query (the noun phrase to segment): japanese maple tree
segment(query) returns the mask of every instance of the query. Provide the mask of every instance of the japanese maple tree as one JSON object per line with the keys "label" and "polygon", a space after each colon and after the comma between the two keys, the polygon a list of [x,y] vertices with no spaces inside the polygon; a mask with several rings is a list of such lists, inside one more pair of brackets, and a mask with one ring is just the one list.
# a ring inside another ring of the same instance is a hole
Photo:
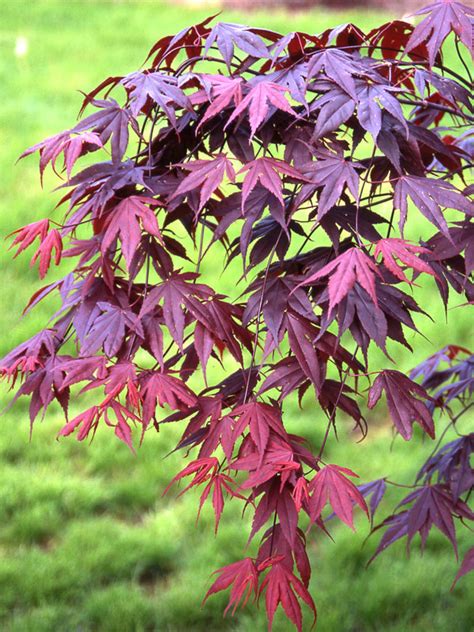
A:
{"label": "japanese maple tree", "polygon": [[[395,343],[411,349],[405,335],[424,312],[417,300],[418,287],[426,282],[447,306],[450,291],[460,295],[462,306],[474,301],[474,223],[473,185],[467,180],[474,163],[474,114],[471,73],[473,10],[451,0],[442,0],[420,11],[416,26],[397,19],[367,33],[350,23],[317,35],[299,32],[284,35],[268,30],[208,20],[156,42],[143,69],[125,76],[110,76],[86,96],[82,108],[89,113],[74,126],[29,148],[22,156],[39,152],[41,177],[49,165],[61,179],[63,216],[39,219],[12,234],[16,255],[32,246],[41,279],[54,266],[69,258],[68,273],[34,293],[25,311],[55,292],[62,305],[46,327],[1,360],[1,375],[30,400],[31,425],[56,400],[64,410],[65,423],[58,435],[90,440],[99,426],[108,426],[132,451],[148,432],[171,423],[183,429],[177,448],[188,459],[180,472],[170,472],[170,487],[181,484],[181,494],[197,488],[199,512],[208,500],[214,509],[216,531],[227,499],[240,502],[253,516],[249,540],[260,539],[242,558],[221,569],[205,597],[230,588],[229,611],[251,600],[264,600],[270,627],[279,604],[298,630],[302,629],[302,603],[316,616],[316,607],[308,589],[311,572],[306,543],[327,536],[335,518],[353,528],[356,514],[367,515],[374,531],[384,530],[375,555],[402,537],[409,545],[418,533],[423,546],[433,526],[447,536],[457,554],[456,527],[474,519],[467,501],[474,479],[470,461],[474,438],[458,425],[472,404],[474,356],[464,347],[448,344],[407,375],[399,371],[389,355]],[[363,437],[370,432],[371,410],[385,400],[395,432],[408,442],[416,433],[439,439],[406,496],[392,514],[376,525],[373,517],[390,482],[384,478],[366,482],[343,464],[328,463],[327,448],[339,417],[352,420]],[[288,397],[318,402],[314,420],[322,429],[320,446],[294,434],[285,403]],[[374,344],[387,355],[387,368],[374,374],[370,355]],[[461,72],[453,70],[442,53],[449,46],[459,56]],[[472,548],[460,564],[456,581],[474,567]],[[218,291],[220,274],[234,294],[228,296]],[[450,427],[459,433],[454,441],[442,443]],[[71,393],[79,410],[68,416]]]}

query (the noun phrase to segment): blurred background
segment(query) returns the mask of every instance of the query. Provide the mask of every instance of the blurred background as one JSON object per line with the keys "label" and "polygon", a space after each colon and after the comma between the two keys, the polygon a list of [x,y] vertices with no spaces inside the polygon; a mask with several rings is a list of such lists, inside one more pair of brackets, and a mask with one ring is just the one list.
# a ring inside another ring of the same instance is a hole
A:
{"label": "blurred background", "polygon": [[[20,401],[2,415],[0,438],[0,630],[24,632],[95,631],[125,632],[153,630],[167,632],[233,630],[243,632],[266,629],[264,616],[251,607],[232,618],[221,619],[227,596],[212,597],[203,609],[200,602],[210,583],[210,571],[241,557],[248,535],[248,520],[240,516],[240,506],[228,504],[217,537],[213,536],[213,518],[207,509],[195,527],[197,495],[192,492],[177,500],[174,491],[162,499],[163,488],[182,465],[182,454],[163,458],[174,446],[179,429],[149,435],[135,457],[107,431],[98,433],[92,445],[82,445],[71,438],[57,442],[54,437],[64,421],[60,410],[52,410],[35,428],[30,442],[27,402]],[[13,262],[3,238],[14,229],[51,213],[59,196],[51,191],[58,183],[48,174],[41,190],[35,158],[14,164],[24,148],[73,124],[82,100],[78,90],[88,91],[108,75],[126,74],[140,67],[153,43],[162,35],[174,33],[222,8],[220,19],[268,27],[283,32],[300,29],[315,32],[350,21],[367,30],[420,5],[412,0],[313,2],[309,0],[241,0],[173,2],[0,0],[0,211],[1,263],[0,356],[46,325],[50,312],[47,301],[22,321],[19,317],[32,292],[42,285],[28,265],[28,253]],[[449,543],[436,533],[431,534],[423,557],[415,544],[409,559],[402,543],[391,548],[368,569],[364,568],[376,545],[377,535],[365,542],[369,525],[360,517],[356,535],[343,526],[332,528],[333,541],[320,537],[309,545],[314,562],[311,589],[319,610],[318,632],[408,632],[412,631],[465,632],[473,627],[473,576],[466,576],[451,594],[448,590],[458,567]],[[433,446],[418,435],[408,444],[397,438],[391,443],[392,428],[381,407],[378,413],[370,413],[370,436],[361,444],[343,419],[339,422],[340,442],[332,439],[329,460],[353,468],[365,481],[384,476],[409,484]],[[429,279],[421,289],[421,304],[437,322],[418,321],[430,336],[416,339],[416,353],[392,347],[392,358],[405,370],[447,343],[468,345],[472,330],[463,310],[456,310],[462,299],[454,295],[447,315]],[[301,414],[294,404],[294,428],[317,446],[326,426],[318,410],[307,403]],[[389,494],[379,515],[387,515],[400,497],[397,489]],[[283,617],[276,616],[275,632],[292,629]],[[12,395],[2,386],[0,405],[5,407]],[[388,365],[376,351],[374,359],[381,366]],[[465,533],[459,544],[462,552],[468,545]]]}

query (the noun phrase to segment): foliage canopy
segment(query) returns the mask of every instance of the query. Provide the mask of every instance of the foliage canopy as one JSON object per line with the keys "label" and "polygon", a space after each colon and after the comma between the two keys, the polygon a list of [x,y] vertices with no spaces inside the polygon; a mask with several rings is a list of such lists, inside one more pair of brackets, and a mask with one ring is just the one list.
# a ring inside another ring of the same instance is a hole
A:
{"label": "foliage canopy", "polygon": [[[30,400],[30,424],[56,399],[67,417],[59,435],[92,438],[99,424],[106,424],[133,451],[133,428],[145,433],[169,423],[185,423],[178,447],[193,458],[170,482],[200,489],[199,511],[208,499],[214,508],[216,532],[226,500],[238,498],[253,515],[250,539],[260,534],[259,552],[220,569],[206,596],[230,587],[229,610],[264,595],[270,628],[279,604],[299,631],[302,627],[301,601],[317,614],[308,587],[311,571],[305,543],[319,532],[326,535],[333,517],[354,528],[354,510],[366,513],[374,531],[384,529],[375,556],[401,537],[409,544],[418,532],[423,546],[433,525],[457,548],[455,520],[464,523],[474,517],[466,501],[474,479],[470,463],[474,433],[442,445],[444,434],[471,406],[474,358],[467,349],[453,345],[441,349],[407,375],[391,367],[372,375],[369,364],[371,345],[379,346],[390,361],[389,344],[398,343],[410,349],[404,331],[417,328],[412,315],[425,313],[416,300],[416,281],[428,274],[446,306],[450,290],[473,302],[473,186],[465,180],[473,164],[473,125],[472,83],[465,47],[472,56],[472,9],[446,0],[423,9],[417,27],[397,19],[367,33],[350,23],[316,36],[300,32],[283,35],[270,31],[208,20],[158,41],[149,53],[146,68],[123,77],[109,77],[85,97],[83,109],[95,109],[75,126],[28,149],[23,156],[39,151],[41,178],[48,165],[64,180],[63,220],[40,219],[14,232],[15,256],[34,244],[41,279],[65,258],[73,260],[69,273],[33,294],[25,312],[55,291],[63,303],[47,327],[1,360],[1,375]],[[410,441],[416,423],[430,438],[441,437],[408,494],[387,519],[375,526],[374,515],[389,483],[385,478],[357,485],[354,471],[325,459],[325,450],[340,411],[364,437],[371,429],[358,403],[365,397],[371,410],[384,395],[395,432]],[[316,398],[326,431],[320,446],[312,446],[292,432],[283,405],[289,396]],[[212,288],[216,278],[202,273],[202,262],[213,248],[227,256],[219,273],[235,274],[235,261],[241,261],[243,291],[229,298]],[[450,33],[465,70],[464,76],[445,65],[441,47]],[[70,394],[93,393],[97,403],[68,419]],[[420,212],[430,236],[414,242],[407,238],[411,217]],[[210,360],[221,368],[221,380],[210,382],[206,370]],[[460,566],[458,579],[473,567],[472,548]]]}

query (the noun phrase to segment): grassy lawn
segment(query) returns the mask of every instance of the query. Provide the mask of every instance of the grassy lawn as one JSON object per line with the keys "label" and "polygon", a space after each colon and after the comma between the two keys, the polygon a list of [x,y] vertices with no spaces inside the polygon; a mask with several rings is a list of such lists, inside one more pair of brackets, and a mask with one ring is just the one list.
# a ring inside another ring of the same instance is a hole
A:
{"label": "grassy lawn", "polygon": [[[57,443],[54,438],[63,421],[60,411],[51,411],[28,440],[28,403],[21,401],[2,416],[0,440],[0,630],[24,632],[94,631],[127,632],[153,630],[165,632],[231,630],[241,632],[265,630],[264,617],[250,609],[231,619],[221,619],[226,596],[213,597],[202,610],[200,606],[212,570],[241,556],[248,534],[248,521],[241,519],[239,506],[230,504],[224,515],[218,536],[213,539],[212,515],[206,510],[195,528],[196,494],[176,500],[173,493],[162,499],[162,491],[182,462],[182,454],[163,458],[173,448],[177,433],[172,430],[149,436],[135,457],[107,431],[99,432],[92,446],[79,444],[72,438]],[[89,90],[109,74],[122,74],[135,70],[156,38],[204,18],[209,11],[170,7],[157,2],[116,2],[0,0],[0,79],[3,90],[0,105],[0,207],[0,238],[19,226],[49,214],[58,196],[49,194],[56,182],[48,176],[41,192],[34,158],[13,166],[23,148],[72,124],[82,99],[77,90]],[[457,567],[449,542],[434,533],[422,557],[415,546],[409,560],[402,545],[393,547],[366,570],[365,565],[376,545],[375,537],[363,544],[369,528],[361,517],[356,536],[344,527],[332,529],[335,543],[321,538],[311,543],[311,554],[317,555],[311,589],[319,610],[318,632],[468,631],[472,626],[474,611],[471,600],[474,577],[466,577],[451,594],[448,590]],[[369,439],[358,445],[348,423],[340,421],[340,442],[332,442],[330,460],[355,469],[366,481],[384,475],[409,484],[423,459],[433,446],[417,437],[408,445],[398,437],[390,450],[391,427],[385,418],[372,415]],[[26,256],[13,262],[5,246],[1,250],[2,284],[0,355],[46,324],[49,313],[46,304],[20,322],[19,315],[34,289],[40,286],[35,270],[28,269]],[[428,280],[420,303],[438,323],[429,328],[429,340],[417,339],[415,355],[401,348],[392,348],[393,358],[405,369],[446,343],[467,344],[473,329],[454,307],[463,301],[454,295],[446,323],[442,306]],[[246,22],[277,29],[318,31],[351,20],[368,29],[384,20],[373,12],[334,13],[320,10],[304,15],[254,14],[250,17],[224,13],[222,20]],[[295,418],[294,428],[316,445],[326,426],[308,400],[301,414],[295,407],[286,411]],[[20,58],[14,52],[18,37],[26,38],[28,53]],[[290,630],[285,619],[276,617],[275,632]],[[395,490],[383,509],[387,513],[399,497]],[[5,405],[10,397],[3,389],[0,402]],[[462,552],[469,546],[465,535],[460,543]]]}

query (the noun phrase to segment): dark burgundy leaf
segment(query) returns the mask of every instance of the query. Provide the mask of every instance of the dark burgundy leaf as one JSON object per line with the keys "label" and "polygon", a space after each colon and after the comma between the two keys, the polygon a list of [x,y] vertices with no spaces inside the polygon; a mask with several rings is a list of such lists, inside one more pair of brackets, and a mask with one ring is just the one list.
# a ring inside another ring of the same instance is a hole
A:
{"label": "dark burgundy leaf", "polygon": [[368,407],[373,408],[380,398],[384,389],[387,399],[387,403],[391,418],[398,431],[405,440],[409,440],[414,432],[412,426],[415,421],[419,423],[425,432],[434,439],[435,431],[432,416],[426,404],[431,398],[423,388],[398,371],[390,370],[385,370],[378,375],[369,391]]}

